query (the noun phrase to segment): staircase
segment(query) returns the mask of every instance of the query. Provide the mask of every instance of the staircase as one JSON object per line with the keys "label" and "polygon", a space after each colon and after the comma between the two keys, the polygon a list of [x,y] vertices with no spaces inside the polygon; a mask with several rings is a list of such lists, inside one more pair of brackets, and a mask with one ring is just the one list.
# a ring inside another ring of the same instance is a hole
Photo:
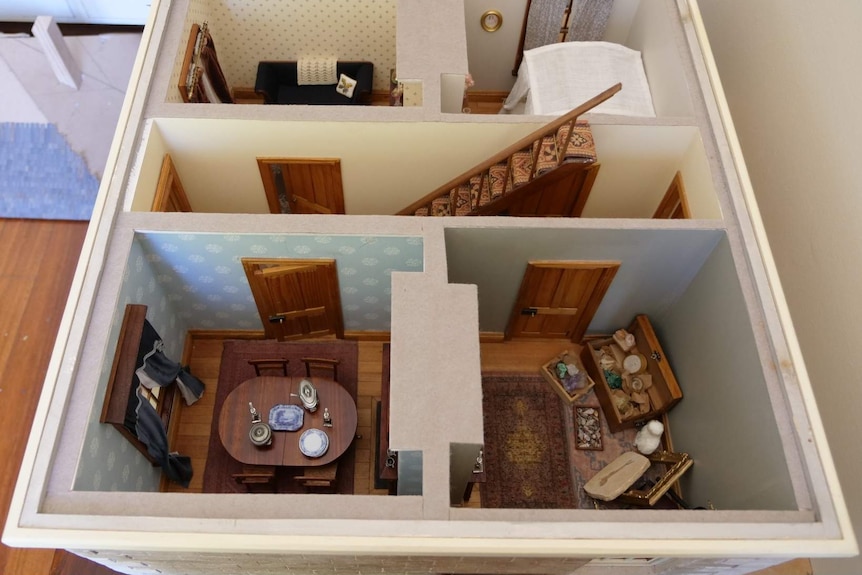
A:
{"label": "staircase", "polygon": [[588,123],[577,120],[579,116],[612,96],[622,88],[617,84],[563,116],[532,133],[488,160],[459,176],[402,210],[396,215],[435,216],[515,215],[544,216],[579,215],[598,170],[592,134]]}

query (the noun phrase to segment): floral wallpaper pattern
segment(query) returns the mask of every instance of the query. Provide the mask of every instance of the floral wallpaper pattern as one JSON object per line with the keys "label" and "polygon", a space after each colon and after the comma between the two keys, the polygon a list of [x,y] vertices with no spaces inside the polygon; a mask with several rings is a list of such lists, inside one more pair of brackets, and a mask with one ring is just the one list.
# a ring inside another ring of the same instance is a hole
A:
{"label": "floral wallpaper pattern", "polygon": [[187,326],[171,309],[168,295],[158,282],[141,244],[133,241],[123,278],[122,284],[109,334],[105,357],[100,374],[95,400],[86,432],[83,448],[74,486],[75,491],[158,491],[161,472],[154,468],[114,427],[98,422],[126,304],[132,303],[148,305],[147,318],[163,339],[167,356],[176,360],[180,359]]}
{"label": "floral wallpaper pattern", "polygon": [[335,258],[338,275],[345,329],[352,330],[386,331],[390,329],[391,306],[390,301],[391,287],[390,276],[393,271],[423,271],[423,248],[421,238],[403,237],[267,234],[185,234],[148,232],[138,235],[147,259],[153,267],[156,282],[164,291],[179,317],[191,327],[202,329],[263,329],[241,262],[242,257],[291,258]]}
{"label": "floral wallpaper pattern", "polygon": [[396,271],[423,271],[423,239],[414,237],[266,234],[226,234],[145,232],[138,234],[132,243],[109,336],[95,401],[88,426],[74,486],[78,491],[158,491],[161,473],[110,425],[100,424],[98,420],[125,307],[129,302],[148,305],[147,318],[164,340],[168,357],[179,360],[187,329],[262,329],[261,323],[240,261],[242,257],[330,258],[336,259],[345,327],[349,330],[389,330],[391,314],[391,272]]}
{"label": "floral wallpaper pattern", "polygon": [[300,57],[335,57],[343,61],[356,60],[369,61],[374,64],[374,90],[388,90],[390,69],[396,68],[396,0],[191,0],[168,94],[168,102],[181,102],[176,86],[191,24],[207,20],[215,43],[223,73],[231,87],[254,87],[258,61],[267,60],[295,60]]}

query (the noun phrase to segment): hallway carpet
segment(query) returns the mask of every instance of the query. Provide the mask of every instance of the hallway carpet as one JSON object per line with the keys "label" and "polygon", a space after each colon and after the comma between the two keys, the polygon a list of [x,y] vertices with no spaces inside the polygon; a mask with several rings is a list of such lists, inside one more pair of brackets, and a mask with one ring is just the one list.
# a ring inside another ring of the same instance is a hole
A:
{"label": "hallway carpet", "polygon": [[99,187],[99,180],[89,172],[83,159],[70,148],[66,140],[53,124],[28,124],[0,123],[0,217],[14,218],[64,220],[86,220],[90,218]]}

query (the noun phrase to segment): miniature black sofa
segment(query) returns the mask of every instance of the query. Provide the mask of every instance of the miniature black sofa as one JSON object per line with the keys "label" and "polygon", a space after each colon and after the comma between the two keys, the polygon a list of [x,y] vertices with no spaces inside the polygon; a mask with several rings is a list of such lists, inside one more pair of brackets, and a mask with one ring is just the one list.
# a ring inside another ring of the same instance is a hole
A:
{"label": "miniature black sofa", "polygon": [[255,91],[263,95],[267,104],[349,105],[364,104],[370,103],[373,80],[373,62],[337,62],[336,71],[339,78],[342,73],[358,82],[350,99],[337,92],[335,85],[297,85],[297,63],[293,61],[259,61],[255,87]]}

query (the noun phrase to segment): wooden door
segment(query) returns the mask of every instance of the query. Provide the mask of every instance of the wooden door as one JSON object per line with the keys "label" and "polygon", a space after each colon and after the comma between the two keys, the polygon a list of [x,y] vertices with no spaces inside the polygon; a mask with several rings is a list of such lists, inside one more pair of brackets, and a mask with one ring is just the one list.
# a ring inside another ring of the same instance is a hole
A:
{"label": "wooden door", "polygon": [[579,343],[612,281],[621,262],[597,261],[536,261],[528,263],[506,333],[506,338],[564,338]]}
{"label": "wooden door", "polygon": [[266,337],[281,340],[321,337],[333,335],[343,339],[344,331],[335,259],[293,259],[243,258],[242,262],[263,323]]}
{"label": "wooden door", "polygon": [[271,213],[312,214],[345,214],[340,159],[298,159],[258,158],[258,164]]}
{"label": "wooden door", "polygon": [[176,169],[169,154],[165,154],[162,165],[155,196],[151,207],[151,211],[156,212],[193,212],[183,187]]}
{"label": "wooden door", "polygon": [[677,171],[675,175],[656,211],[653,216],[653,219],[691,219],[691,214],[681,172]]}

